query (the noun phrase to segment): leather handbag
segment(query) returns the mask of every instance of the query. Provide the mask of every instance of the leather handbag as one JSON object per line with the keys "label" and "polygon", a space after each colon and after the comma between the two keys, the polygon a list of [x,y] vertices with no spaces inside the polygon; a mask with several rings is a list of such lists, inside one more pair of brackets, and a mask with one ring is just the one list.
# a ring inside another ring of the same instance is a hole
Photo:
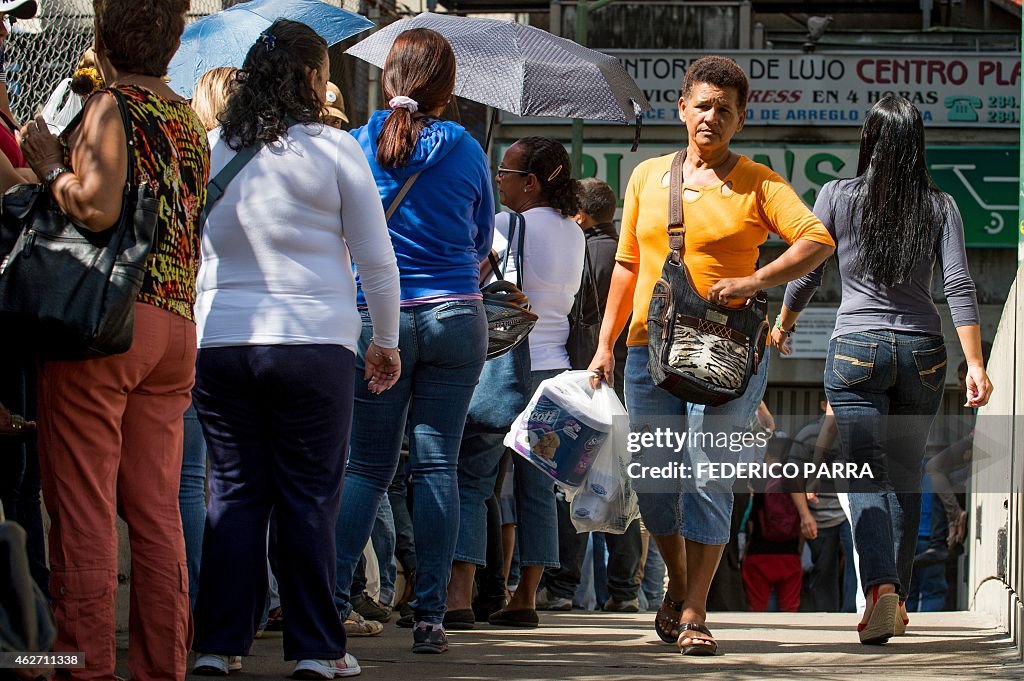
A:
{"label": "leather handbag", "polygon": [[[507,431],[515,419],[526,407],[531,397],[531,367],[528,335],[537,321],[537,315],[530,311],[529,302],[522,292],[524,268],[523,264],[525,220],[521,214],[513,213],[510,218],[510,230],[503,265],[500,269],[492,254],[491,267],[498,280],[482,288],[488,319],[488,354],[467,413],[467,426],[496,432]],[[503,280],[502,273],[507,266],[513,240],[518,230],[518,238],[515,259],[518,286]]]}
{"label": "leather handbag", "polygon": [[[486,358],[490,360],[510,351],[524,341],[537,322],[538,316],[531,311],[529,300],[522,290],[523,262],[523,250],[525,231],[525,217],[518,213],[510,213],[508,246],[505,251],[503,262],[500,267],[493,253],[488,255],[492,272],[497,277],[495,281],[482,287],[481,291],[488,324],[488,348]],[[512,243],[518,230],[517,249],[515,259],[518,286],[505,280],[502,275],[507,269]]]}
{"label": "leather handbag", "polygon": [[132,344],[135,301],[143,283],[149,254],[155,239],[158,203],[147,183],[136,183],[134,133],[122,94],[112,89],[125,129],[128,150],[127,179],[124,187],[121,212],[114,226],[98,233],[79,225],[62,212],[49,191],[40,184],[14,186],[0,198],[0,241],[11,246],[0,262],[0,319],[5,329],[15,330],[46,358],[72,360],[93,358],[126,352]]}
{"label": "leather handbag", "polygon": [[679,151],[673,159],[670,178],[669,243],[671,251],[665,261],[661,277],[655,285],[648,313],[648,371],[656,385],[687,402],[717,406],[739,397],[744,393],[751,377],[757,371],[766,348],[766,342],[769,331],[766,295],[761,291],[739,308],[730,308],[712,303],[697,293],[684,262],[685,246],[685,227],[682,208],[683,163],[685,152]]}
{"label": "leather handbag", "polygon": [[[597,288],[591,267],[589,249],[585,249],[584,267],[580,287],[569,316],[569,332],[566,343],[571,369],[582,370],[587,369],[595,354],[598,346],[602,315]],[[588,302],[592,303],[594,315],[588,318],[585,308]]]}

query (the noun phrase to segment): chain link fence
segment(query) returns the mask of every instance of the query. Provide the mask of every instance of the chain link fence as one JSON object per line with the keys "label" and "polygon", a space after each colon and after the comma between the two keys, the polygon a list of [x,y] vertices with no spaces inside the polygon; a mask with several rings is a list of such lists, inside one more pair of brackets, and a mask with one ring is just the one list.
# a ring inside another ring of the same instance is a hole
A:
{"label": "chain link fence", "polygon": [[[12,110],[18,119],[24,121],[40,111],[53,91],[63,79],[72,75],[83,53],[93,43],[93,0],[47,0],[41,4],[39,15],[35,19],[16,22],[5,48],[9,98]],[[239,3],[240,0],[192,0],[189,19],[193,20]],[[325,0],[330,4],[357,12],[367,6],[358,0]]]}

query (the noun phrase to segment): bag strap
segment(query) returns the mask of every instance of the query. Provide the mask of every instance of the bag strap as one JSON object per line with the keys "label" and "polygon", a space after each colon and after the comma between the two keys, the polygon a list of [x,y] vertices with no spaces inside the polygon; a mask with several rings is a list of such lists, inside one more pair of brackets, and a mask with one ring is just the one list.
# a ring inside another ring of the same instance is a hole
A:
{"label": "bag strap", "polygon": [[523,292],[523,279],[524,275],[523,268],[523,255],[525,228],[525,216],[517,212],[510,212],[508,244],[506,248],[501,271],[506,272],[507,266],[511,251],[511,245],[518,227],[518,239],[514,263],[516,267],[517,280],[516,285]]}
{"label": "bag strap", "polygon": [[235,155],[207,185],[207,197],[199,227],[201,233],[208,216],[215,206],[222,198],[229,183],[235,178],[245,165],[247,165],[264,146],[264,142],[260,140],[251,145],[243,148],[235,153]]}
{"label": "bag strap", "polygon": [[[108,90],[114,98],[120,114],[125,131],[128,156],[127,161],[127,173],[125,194],[126,198],[128,193],[135,184],[135,152],[134,127],[131,122],[127,107],[127,104],[122,93],[112,86]],[[84,106],[82,112],[72,121],[76,125],[81,117],[84,113]],[[68,130],[72,127],[69,123]]]}
{"label": "bag strap", "polygon": [[676,153],[672,161],[670,173],[669,222],[667,229],[669,240],[669,246],[672,252],[672,260],[674,264],[682,264],[685,251],[685,226],[683,218],[683,206],[682,202],[683,188],[683,165],[686,155],[685,149]]}
{"label": "bag strap", "polygon": [[589,283],[590,289],[594,294],[593,299],[599,325],[603,320],[603,316],[597,293],[597,288],[591,267],[591,261],[589,253],[589,249],[585,247],[584,256],[584,266],[579,290],[570,315],[573,321],[577,324],[582,321],[583,315],[583,303],[585,296],[585,285]]}
{"label": "bag strap", "polygon": [[409,191],[420,175],[422,171],[418,171],[407,179],[387,209],[385,216],[386,221],[390,221],[390,220]]}

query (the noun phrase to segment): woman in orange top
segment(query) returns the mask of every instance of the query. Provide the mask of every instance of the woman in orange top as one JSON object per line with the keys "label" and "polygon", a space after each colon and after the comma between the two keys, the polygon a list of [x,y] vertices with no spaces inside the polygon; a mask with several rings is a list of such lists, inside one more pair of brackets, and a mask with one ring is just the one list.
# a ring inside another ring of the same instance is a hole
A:
{"label": "woman in orange top", "polygon": [[[687,70],[677,108],[689,134],[684,169],[685,262],[699,294],[720,305],[738,305],[761,290],[786,283],[814,269],[834,251],[834,243],[825,228],[777,173],[730,150],[731,138],[744,127],[748,80],[736,61],[712,55],[693,62]],[[625,194],[619,246],[597,352],[590,368],[600,380],[613,377],[615,342],[632,313],[625,371],[626,404],[633,432],[667,427],[677,432],[743,433],[754,415],[766,386],[767,362],[751,380],[744,396],[719,407],[689,404],[656,386],[647,371],[648,356],[646,322],[651,296],[669,250],[668,235],[669,177],[673,154],[645,161],[634,170]],[[718,645],[704,624],[709,586],[729,537],[732,502],[732,480],[697,480],[636,480],[641,514],[667,564],[670,582],[654,627],[663,641],[678,643],[683,654],[714,655]],[[690,446],[684,450],[645,448],[633,459],[646,467],[681,459],[685,470],[696,474],[699,462],[735,462],[739,455],[728,448]],[[758,269],[759,247],[772,231],[792,245],[774,262]]]}

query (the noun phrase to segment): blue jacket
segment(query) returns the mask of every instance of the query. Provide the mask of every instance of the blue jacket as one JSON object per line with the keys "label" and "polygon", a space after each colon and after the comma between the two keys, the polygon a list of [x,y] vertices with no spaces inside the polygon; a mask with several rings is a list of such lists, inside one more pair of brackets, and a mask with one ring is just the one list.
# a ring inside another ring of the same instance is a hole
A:
{"label": "blue jacket", "polygon": [[[382,169],[376,159],[378,136],[389,111],[376,111],[367,125],[351,131],[369,161],[385,212],[410,174],[422,172],[388,223],[400,273],[401,300],[447,294],[479,293],[479,263],[491,249],[494,225],[494,201],[488,161],[481,147],[459,124],[449,121],[438,121],[422,130],[415,149],[406,167]],[[360,287],[358,304],[365,304]]]}

